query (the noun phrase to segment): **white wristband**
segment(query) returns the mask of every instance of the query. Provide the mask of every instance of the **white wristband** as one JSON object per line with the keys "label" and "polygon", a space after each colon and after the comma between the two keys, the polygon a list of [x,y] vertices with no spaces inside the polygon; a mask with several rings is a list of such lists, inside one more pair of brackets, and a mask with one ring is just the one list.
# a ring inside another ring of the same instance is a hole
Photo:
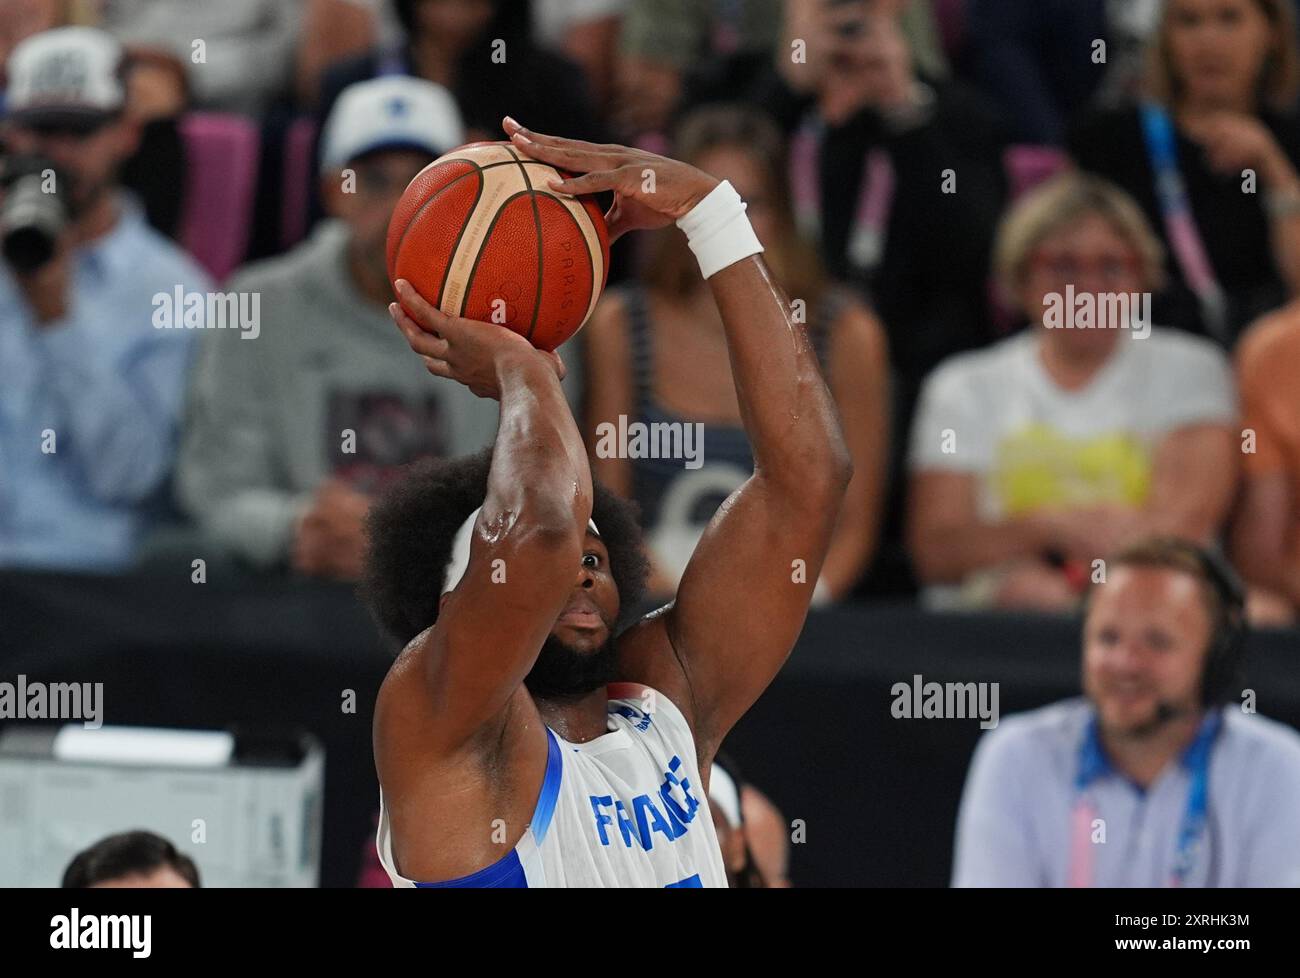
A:
{"label": "white wristband", "polygon": [[745,213],[746,205],[731,184],[724,180],[675,223],[687,236],[689,246],[697,259],[703,276],[706,280],[719,271],[747,257],[764,251]]}

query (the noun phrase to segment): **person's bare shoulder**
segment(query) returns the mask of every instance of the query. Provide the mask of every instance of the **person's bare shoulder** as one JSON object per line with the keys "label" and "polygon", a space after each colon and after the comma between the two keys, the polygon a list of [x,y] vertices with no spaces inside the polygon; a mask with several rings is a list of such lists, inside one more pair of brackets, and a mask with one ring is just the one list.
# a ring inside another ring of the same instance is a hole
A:
{"label": "person's bare shoulder", "polygon": [[1236,357],[1239,376],[1246,377],[1255,375],[1271,366],[1292,366],[1300,359],[1297,355],[1300,350],[1300,299],[1255,321],[1242,336],[1237,347]]}

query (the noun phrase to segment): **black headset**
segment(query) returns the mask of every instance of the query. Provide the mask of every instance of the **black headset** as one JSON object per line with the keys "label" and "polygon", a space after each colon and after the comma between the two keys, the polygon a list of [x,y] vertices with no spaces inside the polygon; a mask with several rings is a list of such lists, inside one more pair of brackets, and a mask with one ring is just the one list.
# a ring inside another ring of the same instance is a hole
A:
{"label": "black headset", "polygon": [[[1246,588],[1238,574],[1216,551],[1180,539],[1167,541],[1196,559],[1202,579],[1208,583],[1217,596],[1220,608],[1218,618],[1214,623],[1202,677],[1202,704],[1207,707],[1222,705],[1232,698],[1233,688],[1240,680],[1248,630],[1245,611]],[[1086,617],[1091,598],[1091,593],[1084,596],[1083,610]]]}
{"label": "black headset", "polygon": [[1240,682],[1248,629],[1246,619],[1246,589],[1236,571],[1215,551],[1188,543],[1187,548],[1195,554],[1201,566],[1204,578],[1210,583],[1219,598],[1221,610],[1209,648],[1202,683],[1202,703],[1207,706],[1219,705],[1228,701],[1233,695],[1233,686]]}
{"label": "black headset", "polygon": [[[1187,542],[1186,548],[1197,556],[1203,576],[1217,593],[1221,605],[1219,618],[1212,636],[1202,678],[1202,703],[1207,707],[1221,706],[1232,699],[1234,687],[1239,687],[1248,629],[1245,610],[1246,588],[1239,575],[1217,551]],[[1207,799],[1206,845],[1209,860],[1205,885],[1212,888],[1219,885],[1220,854],[1218,817],[1214,806],[1215,795],[1212,791]]]}

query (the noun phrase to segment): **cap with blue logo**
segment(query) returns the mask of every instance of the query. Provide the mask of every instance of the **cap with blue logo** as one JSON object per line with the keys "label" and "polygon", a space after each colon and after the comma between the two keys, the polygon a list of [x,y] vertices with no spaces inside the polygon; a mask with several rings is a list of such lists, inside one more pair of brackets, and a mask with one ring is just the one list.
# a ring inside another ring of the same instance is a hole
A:
{"label": "cap with blue logo", "polygon": [[391,75],[357,83],[343,90],[329,114],[322,136],[321,167],[326,171],[340,168],[365,154],[382,149],[417,149],[438,157],[464,143],[465,137],[463,121],[454,99],[444,87],[428,81],[408,76]]}

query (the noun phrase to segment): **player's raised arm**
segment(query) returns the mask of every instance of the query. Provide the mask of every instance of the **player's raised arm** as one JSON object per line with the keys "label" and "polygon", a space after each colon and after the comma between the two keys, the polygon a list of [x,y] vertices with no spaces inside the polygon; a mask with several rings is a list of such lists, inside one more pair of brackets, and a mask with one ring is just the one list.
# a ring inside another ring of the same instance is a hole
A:
{"label": "player's raised arm", "polygon": [[[447,316],[422,299],[407,282],[399,280],[393,316],[414,350],[423,356],[431,373],[459,381],[479,395],[500,400],[499,420],[484,502],[472,534],[467,570],[444,600],[435,627],[416,640],[417,683],[398,669],[394,688],[404,691],[390,717],[396,739],[403,738],[402,728],[427,751],[452,752],[503,715],[531,667],[571,592],[592,504],[592,485],[584,445],[559,384],[563,369],[557,355],[539,352],[520,336],[500,327]],[[419,702],[408,702],[413,690]]]}
{"label": "player's raised arm", "polygon": [[[626,664],[636,677],[685,700],[681,705],[693,719],[700,755],[703,759],[762,692],[783,664],[801,630],[853,468],[835,408],[804,326],[794,321],[790,304],[767,270],[734,189],[686,164],[627,147],[590,144],[532,133],[507,119],[506,128],[517,148],[553,165],[583,174],[553,186],[573,194],[613,190],[616,197],[608,219],[612,238],[629,229],[661,227],[679,220],[708,279],[723,319],[741,411],[755,461],[755,474],[722,506],[704,534],[681,580],[675,606],[623,640]],[[665,628],[673,655],[662,656],[653,630]]]}
{"label": "player's raised arm", "polygon": [[708,277],[723,320],[743,423],[753,452],[755,473],[721,506],[703,534],[681,578],[674,606],[667,615],[668,636],[684,665],[699,713],[697,739],[716,744],[761,694],[783,664],[802,628],[853,470],[836,411],[804,326],[793,321],[790,304],[760,257],[752,255]]}

